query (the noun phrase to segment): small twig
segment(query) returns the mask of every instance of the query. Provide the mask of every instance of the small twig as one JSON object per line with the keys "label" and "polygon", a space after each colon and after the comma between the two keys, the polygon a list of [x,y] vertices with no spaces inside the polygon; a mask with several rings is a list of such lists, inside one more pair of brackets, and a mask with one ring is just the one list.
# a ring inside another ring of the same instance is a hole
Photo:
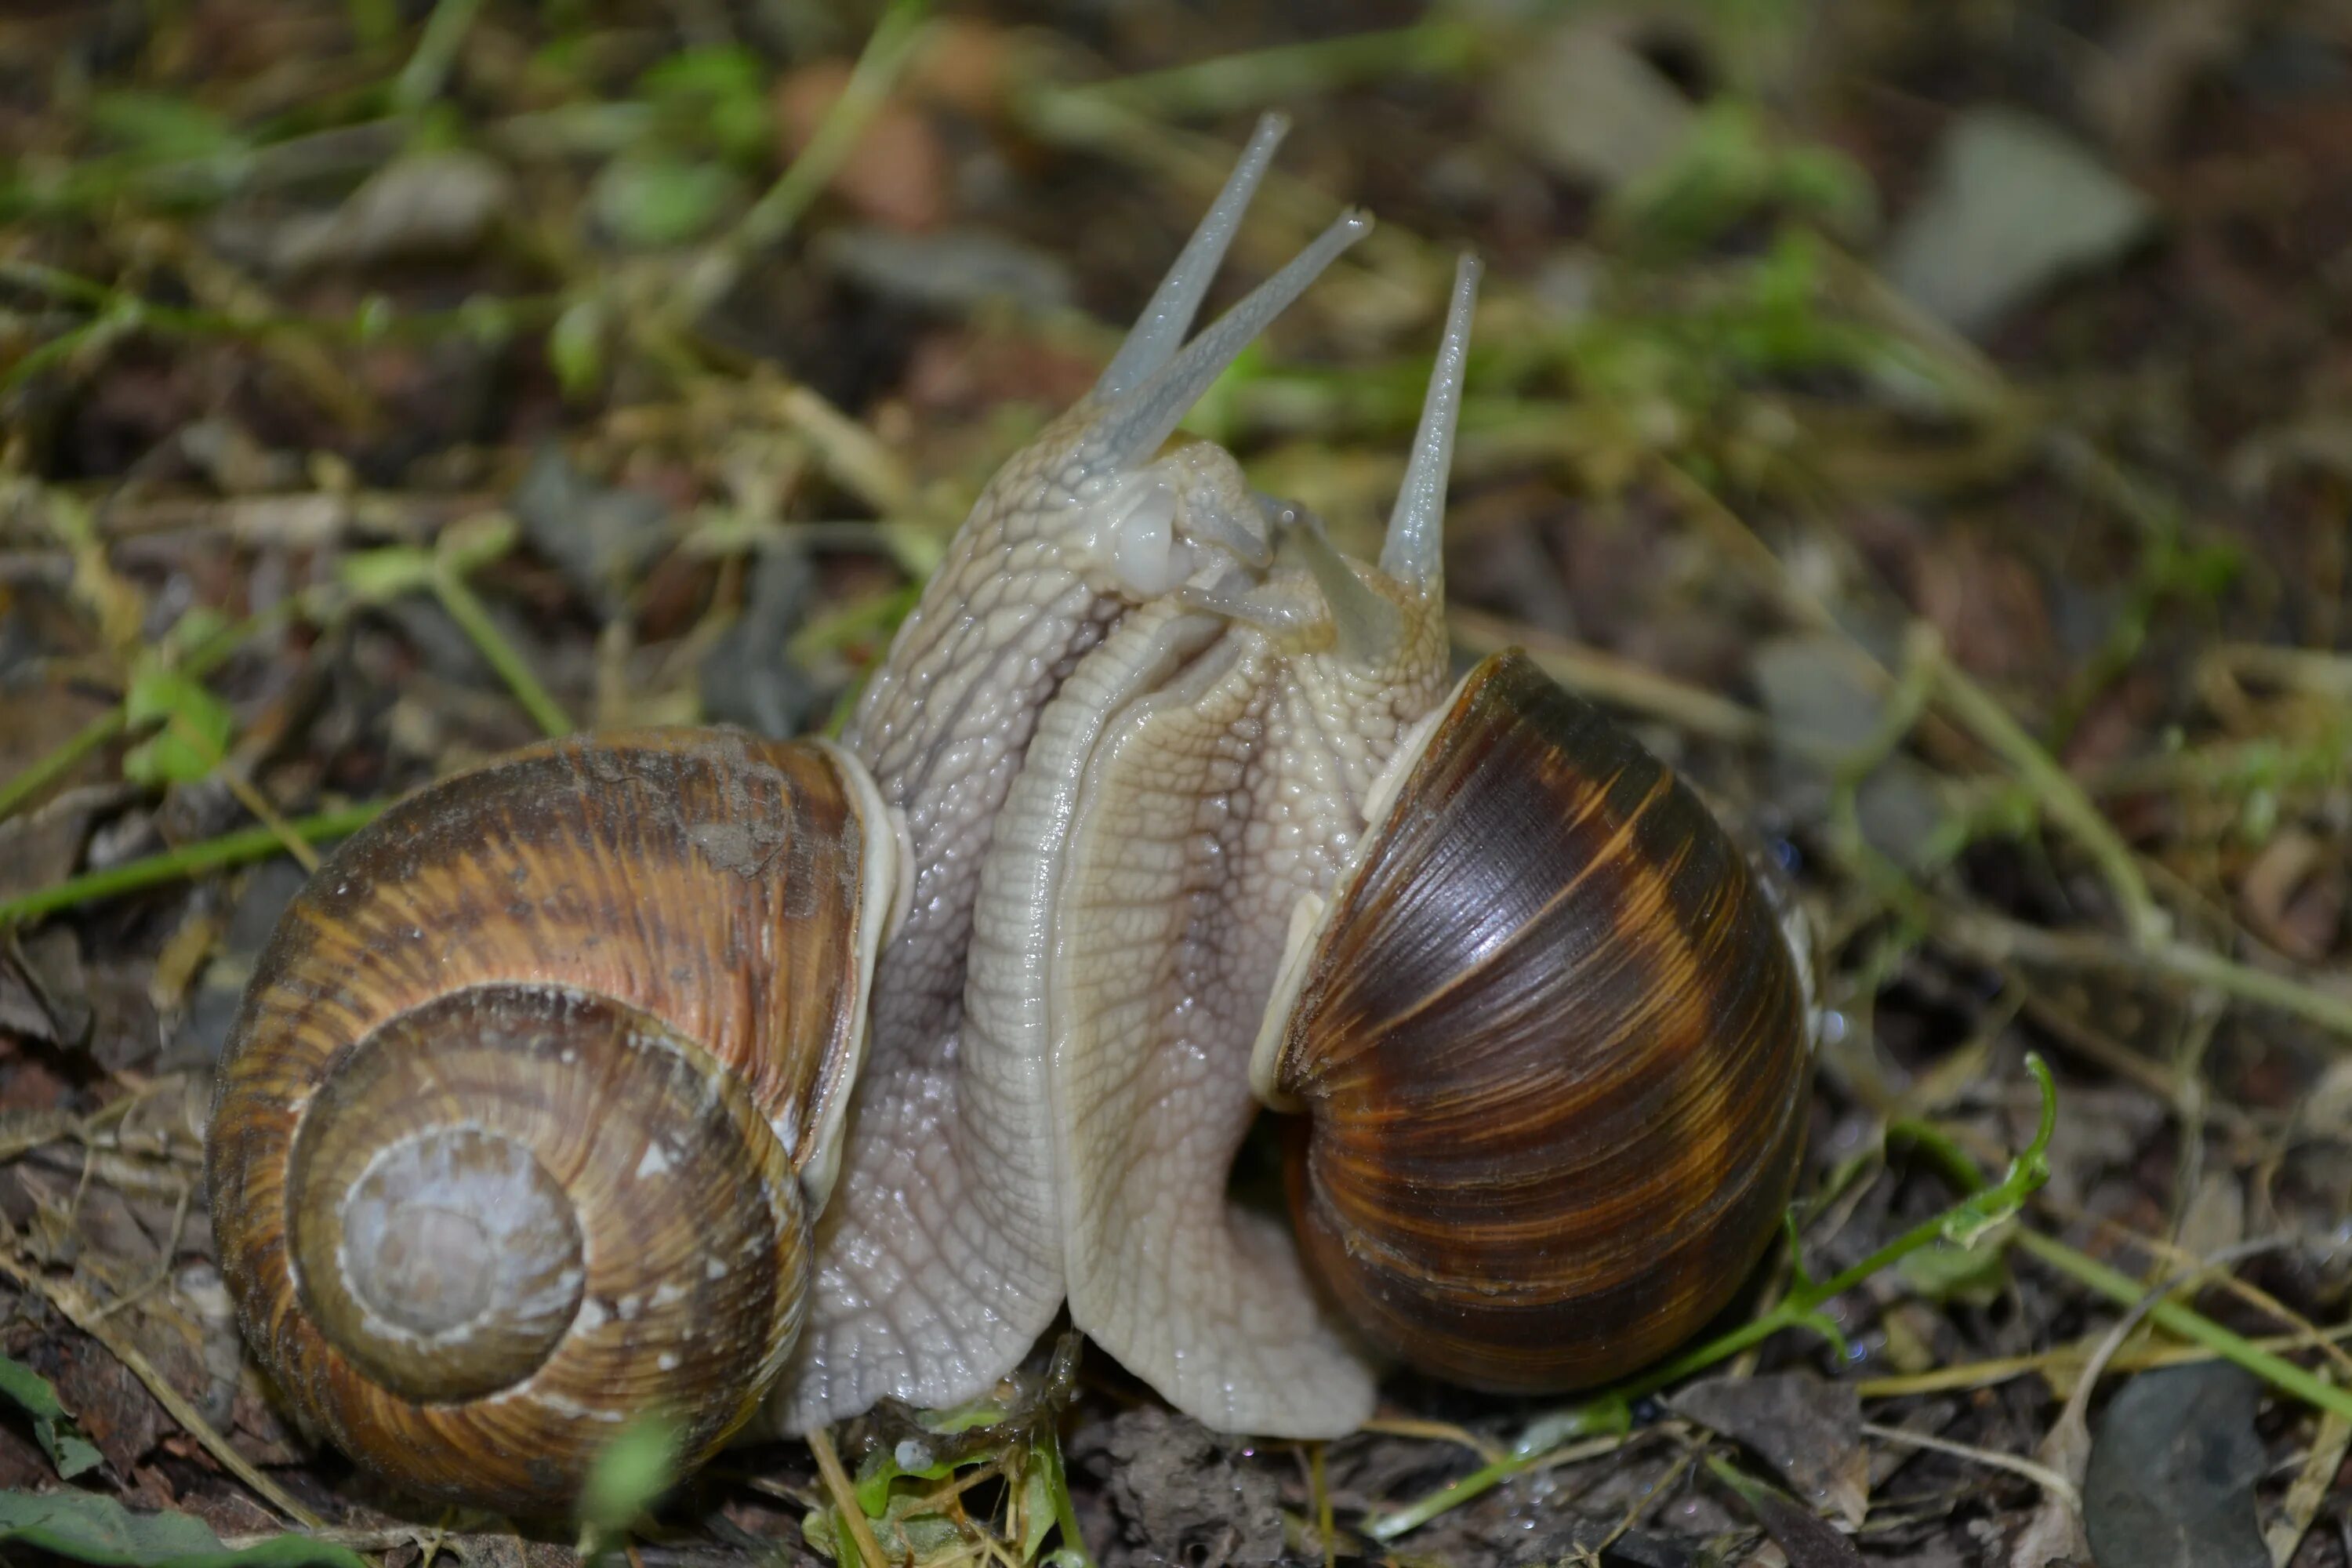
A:
{"label": "small twig", "polygon": [[308,873],[316,873],[320,862],[317,853],[292,829],[285,817],[242,770],[223,761],[218,766],[219,776],[235,797],[278,837],[285,851]]}
{"label": "small twig", "polygon": [[712,243],[680,282],[670,321],[688,322],[728,292],[750,258],[781,242],[846,162],[911,58],[923,34],[928,0],[895,0],[875,26],[843,89],[827,109],[806,144],[730,232]]}
{"label": "small twig", "polygon": [[0,820],[5,820],[72,771],[79,763],[124,732],[127,727],[127,712],[121,705],[93,720],[61,744],[0,785]]}
{"label": "small twig", "polygon": [[2032,793],[2045,813],[2064,826],[2096,864],[2116,899],[2129,938],[2139,946],[2155,946],[2168,939],[2170,924],[2154,900],[2132,852],[2070,774],[1998,703],[1937,647],[1930,654],[1938,700],[1955,718],[2006,763]]}
{"label": "small twig", "polygon": [[1440,1421],[1393,1417],[1377,1417],[1364,1423],[1359,1430],[1366,1432],[1455,1444],[1475,1453],[1485,1462],[1492,1463],[1505,1458],[1505,1449],[1455,1424]]}
{"label": "small twig", "polygon": [[1284,104],[1358,83],[1406,76],[1458,74],[1477,58],[1481,31],[1466,20],[1433,17],[1406,26],[1221,55],[1195,63],[1075,86],[1051,85],[1032,89],[1029,114],[1054,121],[1099,103],[1163,119],[1236,113],[1244,110]]}
{"label": "small twig", "polygon": [[852,153],[922,37],[928,0],[896,0],[877,23],[847,81],[803,148],[772,185],[745,215],[737,230],[736,240],[747,251],[764,249],[782,240]]}
{"label": "small twig", "polygon": [[168,1414],[225,1468],[288,1518],[311,1531],[322,1530],[325,1523],[238,1452],[153,1365],[138,1347],[123,1337],[79,1286],[68,1280],[55,1280],[7,1256],[0,1254],[0,1268],[22,1287],[37,1290],[70,1322],[97,1341],[143,1384]]}
{"label": "small twig", "polygon": [[856,1545],[866,1568],[889,1568],[833,1441],[829,1429],[819,1426],[809,1432],[805,1438],[833,1500],[835,1515]]}
{"label": "small twig", "polygon": [[394,83],[394,99],[403,110],[414,111],[431,102],[438,95],[465,37],[480,9],[482,0],[437,0],[412,56]]}
{"label": "small twig", "polygon": [[[2079,1343],[2030,1355],[1999,1358],[1940,1367],[1923,1373],[1860,1380],[1853,1385],[1858,1395],[1866,1400],[1887,1399],[1985,1387],[2023,1375],[2039,1374],[2052,1381],[2087,1360],[2089,1349]],[[2221,1359],[2217,1352],[2200,1344],[2147,1345],[2119,1352],[2110,1361],[2110,1370],[2138,1371]],[[2313,1335],[2298,1331],[2262,1337],[2250,1342],[2262,1350],[2278,1352],[2303,1349],[2315,1343]],[[2352,1337],[2352,1322],[2322,1331],[2317,1342],[2332,1347]]]}
{"label": "small twig", "polygon": [[498,628],[487,607],[467,582],[462,570],[445,551],[436,554],[431,584],[443,607],[495,670],[541,731],[551,739],[572,734],[576,728],[568,713],[546,689],[528,662]]}
{"label": "small twig", "polygon": [[[1651,716],[1689,731],[1734,743],[1749,744],[1769,742],[1804,755],[1811,749],[1794,737],[1774,735],[1769,718],[1751,708],[1597,648],[1577,644],[1531,626],[1475,610],[1448,605],[1447,623],[1454,643],[1466,652],[1482,657],[1513,646],[1522,647],[1545,673],[1571,690],[1606,705]],[[1820,761],[1834,760],[1833,753],[1822,752]]]}
{"label": "small twig", "polygon": [[2160,979],[2177,984],[2208,987],[2237,999],[2284,1011],[2342,1036],[2352,1037],[2352,998],[2340,997],[2305,981],[2269,973],[2174,938],[2135,944],[2092,930],[2050,931],[1977,910],[1951,910],[1936,926],[1936,936],[1995,964],[2013,960]]}
{"label": "small twig", "polygon": [[1314,1506],[1316,1526],[1320,1541],[1325,1568],[1336,1568],[1338,1555],[1336,1529],[1332,1500],[1328,1482],[1325,1443],[1317,1442],[1307,1445],[1310,1491]]}
{"label": "small twig", "polygon": [[1925,1448],[2014,1473],[2032,1481],[2063,1500],[2071,1509],[2080,1510],[2080,1493],[2074,1483],[2054,1470],[2027,1458],[1966,1445],[1921,1433],[1864,1422],[1861,1429],[1864,1434],[1881,1439]]}
{"label": "small twig", "polygon": [[2352,1443],[2352,1420],[2330,1411],[2325,1416],[2278,1515],[2264,1536],[2274,1568],[2288,1568],[2330,1489]]}

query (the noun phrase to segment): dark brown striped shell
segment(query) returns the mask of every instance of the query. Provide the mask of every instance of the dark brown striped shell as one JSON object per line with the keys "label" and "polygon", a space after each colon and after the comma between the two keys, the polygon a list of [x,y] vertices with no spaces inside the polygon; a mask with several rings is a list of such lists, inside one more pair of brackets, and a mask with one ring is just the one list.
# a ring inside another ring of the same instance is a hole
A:
{"label": "dark brown striped shell", "polygon": [[596,1455],[633,1418],[657,1414],[677,1424],[685,1462],[699,1461],[750,1415],[796,1337],[810,1261],[810,1161],[849,1087],[862,1037],[860,933],[874,918],[860,798],[835,752],[711,731],[660,731],[544,744],[444,782],[401,804],[340,848],[289,906],[260,960],[222,1060],[207,1148],[213,1230],[247,1342],[299,1412],[328,1438],[408,1494],[530,1514],[568,1507]]}
{"label": "dark brown striped shell", "polygon": [[1307,1112],[1291,1181],[1295,1215],[1312,1267],[1370,1340],[1434,1375],[1485,1389],[1537,1392],[1589,1385],[1627,1374],[1675,1347],[1727,1303],[1775,1235],[1800,1155],[1811,1058],[1796,957],[1748,864],[1694,795],[1626,734],[1513,652],[1487,659],[1466,680],[1323,914],[1275,1062],[1275,1087]]}

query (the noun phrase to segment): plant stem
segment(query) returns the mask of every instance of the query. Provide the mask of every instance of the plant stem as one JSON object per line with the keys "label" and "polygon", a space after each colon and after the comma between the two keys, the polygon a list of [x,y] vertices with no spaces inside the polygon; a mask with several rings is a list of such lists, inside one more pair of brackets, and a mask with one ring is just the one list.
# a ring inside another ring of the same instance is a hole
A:
{"label": "plant stem", "polygon": [[82,760],[124,732],[127,727],[126,712],[121,705],[93,720],[61,744],[0,786],[0,820],[5,820],[78,765]]}
{"label": "plant stem", "polygon": [[[246,829],[90,873],[0,903],[0,928],[83,903],[198,875],[203,872],[265,858],[285,848],[276,830],[266,826]],[[369,823],[391,803],[379,801],[345,807],[286,823],[287,831],[307,842],[343,837]]]}
{"label": "plant stem", "polygon": [[[2149,1320],[2181,1338],[2202,1346],[2324,1411],[2352,1418],[2352,1392],[2339,1387],[2179,1302],[2166,1299],[2147,1310]],[[2123,1306],[2136,1308],[2148,1292],[2146,1284],[2049,1236],[2020,1226],[2011,1239],[2014,1246],[2066,1277]],[[1922,1124],[1905,1122],[1890,1128],[1889,1134],[1913,1141],[1957,1184],[1972,1191],[1983,1188],[1983,1175],[1957,1143]]]}
{"label": "plant stem", "polygon": [[[120,703],[112,711],[97,717],[64,742],[0,785],[0,821],[22,808],[92,752],[129,730],[128,706]],[[192,679],[201,679],[222,664],[257,632],[299,611],[299,597],[290,597],[233,626],[223,628],[191,650],[178,667]]]}
{"label": "plant stem", "polygon": [[1811,1280],[1800,1272],[1794,1285],[1773,1307],[1754,1320],[1654,1366],[1649,1371],[1569,1410],[1532,1424],[1512,1453],[1407,1506],[1369,1521],[1364,1532],[1373,1540],[1387,1542],[1547,1459],[1560,1445],[1624,1419],[1631,1405],[1704,1369],[1717,1365],[1789,1327],[1823,1326],[1815,1315],[1822,1305],[1900,1259],[1939,1241],[1958,1238],[1963,1244],[2013,1213],[2048,1174],[2043,1154],[2055,1126],[2054,1083],[2041,1058],[2029,1055],[2027,1063],[2042,1094],[2042,1111],[2035,1137],[1998,1185],[1987,1187],[1971,1167],[1963,1202],[1904,1233],[1854,1265],[1824,1280]]}
{"label": "plant stem", "polygon": [[782,239],[850,154],[909,58],[928,7],[927,0],[896,0],[878,20],[845,87],[815,129],[806,145],[740,222],[736,237],[748,251],[764,248]]}
{"label": "plant stem", "polygon": [[412,111],[423,108],[437,97],[464,39],[481,7],[482,0],[439,0],[426,22],[415,49],[395,82],[394,99],[402,109]]}
{"label": "plant stem", "polygon": [[542,684],[525,659],[498,628],[487,607],[466,582],[461,572],[446,559],[436,559],[432,582],[444,608],[499,676],[538,727],[550,738],[560,738],[573,732],[576,727],[566,711]]}
{"label": "plant stem", "polygon": [[1933,655],[1937,693],[1949,713],[2011,766],[2051,817],[2063,826],[2095,863],[2116,900],[2127,933],[2136,944],[2151,945],[2166,939],[2168,921],[2156,904],[2130,849],[2071,775],[1995,700],[1938,648]]}
{"label": "plant stem", "polygon": [[1403,75],[1457,75],[1476,59],[1480,37],[1474,25],[1455,19],[1431,19],[1401,27],[1223,55],[1194,63],[1079,86],[1038,89],[1038,111],[1046,114],[1092,100],[1161,119],[1230,113]]}

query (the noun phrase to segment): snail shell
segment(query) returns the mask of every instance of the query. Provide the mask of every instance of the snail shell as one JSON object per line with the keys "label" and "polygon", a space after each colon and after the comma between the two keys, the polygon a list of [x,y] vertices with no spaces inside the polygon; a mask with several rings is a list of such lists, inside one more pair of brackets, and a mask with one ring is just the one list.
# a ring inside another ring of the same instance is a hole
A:
{"label": "snail shell", "polygon": [[299,1413],[338,1446],[410,1494],[528,1513],[562,1509],[623,1424],[650,1415],[674,1420],[683,1462],[697,1463],[744,1421],[778,1373],[801,1324],[812,1264],[811,1221],[824,1204],[864,1032],[863,999],[898,877],[892,829],[858,767],[824,743],[769,744],[721,732],[655,731],[541,745],[450,779],[403,802],[341,847],[280,919],[230,1033],[208,1136],[208,1183],[220,1258],[248,1342]]}
{"label": "snail shell", "polygon": [[1306,1111],[1307,1131],[1292,1142],[1292,1210],[1311,1266],[1367,1338],[1428,1373],[1479,1388],[1526,1393],[1582,1386],[1632,1373],[1685,1340],[1727,1303],[1776,1234],[1799,1164],[1811,1061],[1798,963],[1776,910],[1737,847],[1688,788],[1614,724],[1513,652],[1486,659],[1463,683],[1367,834],[1354,866],[1294,950],[1255,1068],[1265,1100]]}

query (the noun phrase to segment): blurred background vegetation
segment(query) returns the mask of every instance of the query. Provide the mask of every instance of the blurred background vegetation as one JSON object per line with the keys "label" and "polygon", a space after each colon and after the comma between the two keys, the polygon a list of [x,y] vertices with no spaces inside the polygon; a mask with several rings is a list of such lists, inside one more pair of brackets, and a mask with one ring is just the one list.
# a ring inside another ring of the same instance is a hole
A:
{"label": "blurred background vegetation", "polygon": [[[860,1495],[828,1495],[797,1453],[730,1460],[648,1524],[633,1470],[598,1528],[648,1563],[859,1552],[839,1514],[868,1514],[894,1559],[1021,1562],[1088,1540],[1115,1562],[1415,1552],[1436,1562],[1769,1562],[2058,1563],[2100,1519],[2204,1510],[2179,1563],[2352,1564],[2338,1500],[2351,1361],[2312,1346],[2345,1313],[2344,1223],[2352,1203],[2352,9],[2336,0],[1457,0],[1452,4],[823,5],[793,0],[16,0],[0,17],[0,1200],[8,1222],[0,1388],[0,1485],[87,1501],[62,1527],[0,1510],[0,1536],[91,1561],[164,1562],[320,1519],[389,1565],[524,1549],[470,1522],[430,1548],[283,1429],[236,1361],[194,1184],[207,1072],[256,947],[317,851],[407,788],[548,731],[677,721],[795,732],[831,726],[993,466],[1088,384],[1265,108],[1297,122],[1213,309],[1353,203],[1380,224],[1209,395],[1189,421],[1362,550],[1396,485],[1455,251],[1488,258],[1449,522],[1457,652],[1519,644],[1633,725],[1795,875],[1823,933],[1832,1018],[1785,1305],[1937,1213],[2035,1129],[2029,1048],[2056,1065],[2063,1109],[2033,1205],[1969,1249],[1942,1239],[1822,1304],[1839,1340],[1783,1333],[1698,1400],[1643,1404],[1630,1432],[1407,1385],[1382,1430],[1312,1455],[1213,1442],[1088,1363],[1057,1444],[971,1416],[984,1438],[909,1466],[874,1434],[845,1434]],[[2188,1360],[2243,1384],[2133,1378],[2127,1428],[2222,1433],[2203,1481],[2086,1435],[2122,1380],[2083,1372],[2126,1306],[2157,1286],[2165,1300],[2105,1347],[2114,1373]],[[1725,1475],[1733,1454],[1843,1528],[1827,1546]],[[1821,1407],[1769,1403],[1843,1373]],[[126,1523],[115,1499],[204,1531]]]}

